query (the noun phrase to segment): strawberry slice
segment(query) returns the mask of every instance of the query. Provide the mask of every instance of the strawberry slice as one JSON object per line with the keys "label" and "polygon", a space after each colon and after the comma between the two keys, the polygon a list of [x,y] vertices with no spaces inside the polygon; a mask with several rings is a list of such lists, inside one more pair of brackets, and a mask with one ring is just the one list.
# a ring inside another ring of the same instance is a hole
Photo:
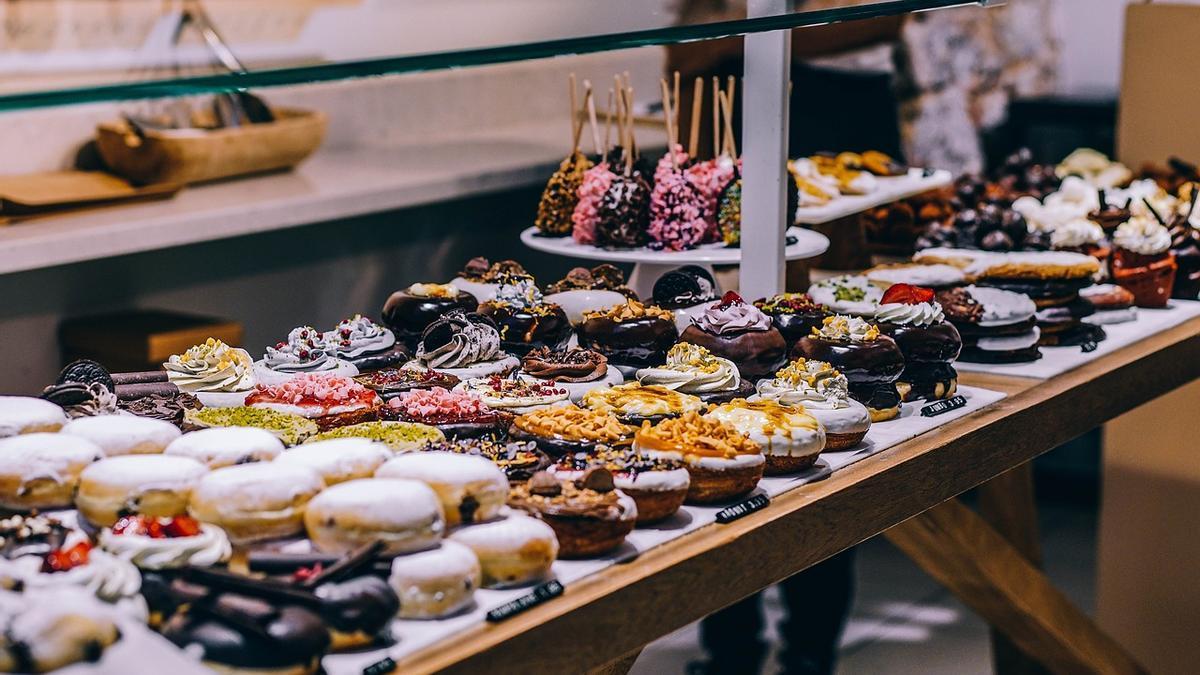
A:
{"label": "strawberry slice", "polygon": [[880,304],[905,304],[910,305],[931,302],[934,298],[934,290],[909,284],[894,284],[885,291]]}
{"label": "strawberry slice", "polygon": [[736,291],[728,291],[723,295],[718,307],[724,308],[732,305],[745,303],[743,299]]}
{"label": "strawberry slice", "polygon": [[164,530],[165,534],[170,538],[189,537],[200,535],[201,530],[199,522],[193,518],[186,516],[175,516],[165,525]]}
{"label": "strawberry slice", "polygon": [[45,556],[41,570],[44,573],[65,572],[77,567],[85,565],[89,562],[89,554],[92,547],[89,542],[81,542],[70,548],[54,550]]}

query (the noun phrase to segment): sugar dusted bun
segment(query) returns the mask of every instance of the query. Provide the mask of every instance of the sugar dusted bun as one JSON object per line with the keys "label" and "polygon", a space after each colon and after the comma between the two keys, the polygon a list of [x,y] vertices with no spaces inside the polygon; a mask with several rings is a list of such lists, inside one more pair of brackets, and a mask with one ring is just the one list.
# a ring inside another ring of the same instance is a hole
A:
{"label": "sugar dusted bun", "polygon": [[471,548],[479,559],[483,575],[483,585],[487,588],[501,588],[530,583],[548,578],[551,573],[551,566],[558,554],[559,544],[553,528],[538,519],[515,513],[504,519],[458,528],[448,536],[450,540]]}
{"label": "sugar dusted bun", "polygon": [[222,527],[236,545],[296,535],[303,531],[303,513],[308,502],[326,486],[320,476],[310,468],[269,462],[226,467],[210,472],[196,485],[188,510],[195,519]]}
{"label": "sugar dusted bun", "polygon": [[419,452],[400,455],[390,460],[376,471],[376,478],[403,478],[416,480],[426,483],[438,494],[445,512],[447,526],[484,521],[496,517],[508,496],[509,485],[506,475],[494,463],[482,457],[446,452]]}
{"label": "sugar dusted bun", "polygon": [[63,426],[61,432],[85,438],[100,446],[108,457],[135,454],[155,454],[162,453],[166,446],[179,437],[181,433],[178,427],[166,421],[129,415],[101,415],[75,419]]}
{"label": "sugar dusted bun", "polygon": [[104,456],[103,451],[92,442],[82,438],[56,433],[29,433],[0,440],[0,508],[18,511],[37,509],[66,508],[71,507],[81,473],[88,465]]}
{"label": "sugar dusted bun", "polygon": [[474,592],[481,584],[481,570],[478,558],[470,548],[452,541],[445,541],[437,548],[430,550],[397,557],[393,560],[389,583],[400,598],[401,606],[398,616],[405,619],[430,619],[444,617],[461,611],[473,604]]}
{"label": "sugar dusted bun", "polygon": [[304,521],[308,535],[318,549],[324,552],[344,554],[372,541],[381,540],[385,543],[384,555],[395,555],[428,549],[438,544],[445,528],[442,506],[436,493],[424,483],[412,480],[376,478],[352,480],[326,489],[310,501],[305,512]]}
{"label": "sugar dusted bun", "polygon": [[377,469],[393,455],[386,445],[366,438],[347,437],[311,442],[291,449],[278,456],[275,461],[284,464],[296,464],[305,466],[318,472],[329,487],[350,480],[371,477]]}
{"label": "sugar dusted bun", "polygon": [[81,516],[94,525],[108,527],[115,523],[120,513],[127,511],[139,514],[167,517],[185,513],[193,487],[209,470],[202,464],[189,458],[160,455],[130,455],[102,459],[85,468],[80,475],[79,487],[75,502]]}
{"label": "sugar dusted bun", "polygon": [[56,432],[69,421],[63,409],[55,404],[39,398],[19,396],[0,396],[0,438],[22,434],[38,432]]}
{"label": "sugar dusted bun", "polygon": [[211,470],[238,464],[273,460],[284,450],[283,442],[266,430],[250,427],[219,427],[200,430],[186,434],[171,442],[163,452],[168,455],[189,457],[207,465]]}

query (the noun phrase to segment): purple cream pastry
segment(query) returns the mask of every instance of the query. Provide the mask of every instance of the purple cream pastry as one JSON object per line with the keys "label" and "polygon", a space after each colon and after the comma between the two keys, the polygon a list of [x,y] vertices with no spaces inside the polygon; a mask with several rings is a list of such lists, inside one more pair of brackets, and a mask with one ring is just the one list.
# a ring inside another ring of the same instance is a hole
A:
{"label": "purple cream pastry", "polygon": [[730,291],[718,302],[708,306],[680,336],[680,342],[691,343],[705,348],[714,355],[732,361],[737,367],[743,378],[752,381],[770,376],[784,365],[787,359],[787,345],[780,331],[773,326],[771,318],[755,307],[745,302],[737,293]]}

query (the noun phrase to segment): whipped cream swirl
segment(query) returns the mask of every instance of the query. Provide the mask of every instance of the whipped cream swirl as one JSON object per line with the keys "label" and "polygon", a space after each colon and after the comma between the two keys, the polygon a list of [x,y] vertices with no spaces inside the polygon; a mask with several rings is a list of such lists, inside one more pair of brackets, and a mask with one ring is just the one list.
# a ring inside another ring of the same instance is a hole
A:
{"label": "whipped cream swirl", "polygon": [[826,410],[849,408],[848,379],[826,362],[801,358],[794,361],[785,368],[777,372],[775,378],[760,380],[756,386],[758,397],[765,400],[773,400],[783,405],[802,405],[807,408]]}
{"label": "whipped cream swirl", "polygon": [[[120,607],[144,622],[148,614],[144,600],[140,597],[141,581],[140,571],[129,562],[98,549],[92,549],[88,554],[88,563],[60,572],[42,572],[43,556],[22,556],[12,560],[0,559],[0,579],[21,583],[27,589],[51,589],[65,587],[76,587],[84,589],[103,601]],[[68,541],[79,541],[75,538],[68,537]]]}
{"label": "whipped cream swirl", "polygon": [[898,303],[887,303],[880,305],[875,314],[876,321],[911,326],[926,326],[943,323],[944,319],[944,313],[942,307],[933,301],[912,304]]}
{"label": "whipped cream swirl", "polygon": [[266,348],[263,363],[269,369],[282,372],[316,372],[336,369],[338,365],[336,359],[329,354],[333,349],[321,332],[310,326],[300,326],[289,332],[286,341]]}
{"label": "whipped cream swirl", "polygon": [[426,330],[426,338],[438,323],[449,322],[452,332],[445,343],[431,350],[426,350],[427,339],[421,339],[415,360],[429,368],[459,368],[482,362],[493,360],[500,356],[500,337],[498,332],[493,326],[468,319],[461,313],[452,313]]}
{"label": "whipped cream swirl", "polygon": [[210,338],[203,343],[190,348],[183,355],[172,355],[164,365],[169,381],[185,392],[232,392],[249,391],[256,383],[252,367],[252,359],[245,350],[231,347],[222,341],[214,338]]}
{"label": "whipped cream swirl", "polygon": [[389,330],[380,326],[367,317],[357,314],[342,321],[331,331],[325,334],[325,339],[329,343],[331,351],[339,357],[352,359],[368,354],[382,352],[394,346],[396,341],[394,334]]}
{"label": "whipped cream swirl", "polygon": [[99,541],[102,548],[123,560],[129,561],[138,568],[151,570],[176,569],[188,566],[212,566],[229,559],[232,549],[227,536],[221,528],[208,524],[201,524],[200,534],[186,537],[154,538],[138,534],[115,534],[109,529],[102,530]]}
{"label": "whipped cream swirl", "polygon": [[1135,217],[1117,227],[1112,240],[1119,247],[1143,255],[1155,255],[1163,253],[1169,249],[1171,244],[1170,234],[1168,229],[1153,219],[1144,217]]}
{"label": "whipped cream swirl", "polygon": [[880,335],[877,327],[861,318],[842,315],[835,315],[824,319],[822,328],[813,328],[813,336],[833,340],[854,342],[858,343],[875,341]]}
{"label": "whipped cream swirl", "polygon": [[672,390],[690,394],[699,394],[737,390],[741,383],[740,373],[736,365],[730,360],[713,355],[706,348],[688,343],[680,343],[673,346],[667,354],[665,366],[637,370],[636,376],[642,385],[659,385]]}
{"label": "whipped cream swirl", "polygon": [[1103,241],[1104,235],[1102,228],[1094,222],[1083,218],[1079,218],[1070,221],[1058,227],[1051,232],[1050,239],[1053,248],[1076,248],[1088,245],[1098,245]]}
{"label": "whipped cream swirl", "polygon": [[517,277],[503,283],[497,288],[494,302],[498,304],[506,305],[520,309],[529,309],[544,304],[543,295],[532,278],[526,277]]}
{"label": "whipped cream swirl", "polygon": [[703,314],[692,320],[695,324],[705,331],[715,334],[727,334],[751,331],[765,331],[771,328],[771,318],[757,308],[740,300],[727,303],[723,302],[715,303],[706,308]]}

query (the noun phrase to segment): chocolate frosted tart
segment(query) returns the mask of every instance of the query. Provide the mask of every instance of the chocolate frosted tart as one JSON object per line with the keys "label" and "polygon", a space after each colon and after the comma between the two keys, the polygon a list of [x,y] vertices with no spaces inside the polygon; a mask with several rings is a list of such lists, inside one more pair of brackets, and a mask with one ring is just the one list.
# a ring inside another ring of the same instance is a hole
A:
{"label": "chocolate frosted tart", "polygon": [[789,349],[801,338],[809,335],[814,328],[820,328],[825,317],[829,316],[830,312],[825,306],[815,302],[810,296],[804,293],[780,293],[768,299],[757,299],[753,305],[772,318],[772,324],[781,334]]}
{"label": "chocolate frosted tart", "polygon": [[874,423],[898,417],[901,399],[895,383],[903,372],[905,363],[903,355],[894,339],[880,333],[877,327],[857,318],[836,315],[827,319],[822,329],[798,341],[793,349],[793,357],[828,362],[848,379],[850,396],[867,407]]}
{"label": "chocolate frosted tart", "polygon": [[679,337],[681,342],[697,345],[706,349],[714,355],[727,359],[736,365],[742,377],[751,381],[769,376],[784,365],[787,359],[787,345],[780,331],[773,326],[771,318],[755,307],[746,303],[735,292],[727,292],[719,303],[708,306]]}
{"label": "chocolate frosted tart", "polygon": [[425,329],[444,314],[455,309],[461,309],[468,312],[475,312],[479,304],[474,295],[449,284],[415,283],[405,289],[392,293],[384,304],[381,314],[381,319],[395,334],[397,338],[411,349],[415,349]]}
{"label": "chocolate frosted tart", "polygon": [[497,288],[495,298],[479,304],[479,313],[492,320],[499,332],[502,350],[521,356],[538,347],[546,347],[557,350],[565,348],[574,330],[566,313],[560,306],[545,301],[542,294],[530,277],[518,277],[506,280]]}
{"label": "chocolate frosted tart", "polygon": [[598,312],[585,313],[583,321],[577,329],[580,346],[597,351],[606,357],[611,365],[635,369],[659,365],[665,361],[666,353],[679,337],[674,317],[669,311],[632,301]]}
{"label": "chocolate frosted tart", "polygon": [[560,481],[548,472],[538,472],[525,483],[512,486],[508,500],[509,506],[526,512],[546,522],[555,531],[559,544],[559,559],[597,557],[618,548],[635,526],[637,518],[637,508],[634,500],[615,488],[613,475],[603,467],[589,468],[578,480]]}

